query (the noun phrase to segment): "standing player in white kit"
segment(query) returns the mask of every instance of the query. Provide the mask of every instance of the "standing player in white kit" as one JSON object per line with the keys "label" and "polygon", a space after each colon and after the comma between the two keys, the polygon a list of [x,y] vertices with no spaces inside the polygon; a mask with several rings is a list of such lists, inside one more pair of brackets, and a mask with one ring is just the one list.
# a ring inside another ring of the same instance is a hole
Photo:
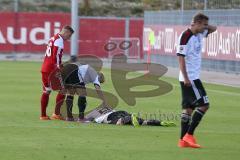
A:
{"label": "standing player in white kit", "polygon": [[216,30],[216,27],[208,24],[209,18],[205,15],[201,13],[197,13],[193,18],[191,25],[191,27],[186,30],[182,33],[180,37],[179,42],[177,49],[177,55],[178,57],[180,70],[179,79],[181,87],[182,97],[182,103],[181,126],[181,134],[180,139],[177,145],[182,148],[188,147],[195,148],[200,148],[201,146],[197,143],[195,138],[193,135],[196,128],[209,107],[209,101],[205,90],[202,84],[200,79],[201,61],[201,55],[203,39],[205,37]]}

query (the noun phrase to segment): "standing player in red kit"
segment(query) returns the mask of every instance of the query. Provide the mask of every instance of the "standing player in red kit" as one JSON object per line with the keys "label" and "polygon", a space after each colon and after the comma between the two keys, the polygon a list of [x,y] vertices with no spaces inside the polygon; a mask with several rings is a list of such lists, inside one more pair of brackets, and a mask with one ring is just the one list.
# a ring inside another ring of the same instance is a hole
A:
{"label": "standing player in red kit", "polygon": [[[46,112],[47,104],[48,106],[49,96],[50,94],[52,89],[50,85],[50,74],[59,69],[60,69],[62,61],[61,61],[63,53],[64,45],[64,41],[68,40],[74,32],[74,30],[69,26],[64,26],[61,31],[61,32],[55,35],[50,39],[48,43],[47,48],[41,70],[42,75],[42,79],[43,91],[41,98],[41,113],[40,120],[50,120],[49,116],[47,116]],[[51,119],[56,119],[61,120],[62,118],[60,114],[60,109],[65,97],[65,95],[60,93],[57,94],[56,101],[55,112],[52,114]]]}

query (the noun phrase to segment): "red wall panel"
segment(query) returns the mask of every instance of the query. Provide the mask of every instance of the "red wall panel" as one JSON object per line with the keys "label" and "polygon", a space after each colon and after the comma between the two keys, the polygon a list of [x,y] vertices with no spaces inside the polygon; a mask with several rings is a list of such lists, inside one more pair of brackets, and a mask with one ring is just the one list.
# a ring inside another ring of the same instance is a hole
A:
{"label": "red wall panel", "polygon": [[97,55],[101,57],[107,57],[108,53],[104,50],[104,46],[108,41],[110,37],[124,37],[125,33],[125,21],[122,19],[96,19],[88,18],[90,19],[85,18],[81,18],[80,21],[80,48],[79,53],[82,54],[92,54]]}
{"label": "red wall panel", "polygon": [[[39,52],[45,52],[46,45],[45,44],[54,33],[55,29],[57,33],[63,25],[70,23],[70,14],[54,13],[50,13],[52,14],[46,13],[0,13],[0,18],[2,23],[0,25],[0,52],[32,52],[30,53]],[[69,42],[67,42],[65,46],[65,50],[69,51]],[[21,39],[18,41],[14,41],[14,39]],[[13,36],[10,35],[13,34]]]}
{"label": "red wall panel", "polygon": [[142,45],[143,31],[144,21],[141,19],[137,20],[130,20],[129,27],[129,37],[135,37],[139,38],[140,42],[140,57],[143,58],[143,43]]}
{"label": "red wall panel", "polygon": [[[19,52],[28,53],[45,53],[46,44],[50,37],[59,32],[62,27],[67,24],[70,24],[71,16],[70,14],[60,13],[26,13],[22,12],[18,13],[6,12],[0,12],[0,21],[3,23],[0,23],[0,52],[3,53]],[[81,16],[80,23],[80,27],[79,34],[80,38],[78,42],[79,44],[79,50],[78,54],[92,54],[96,55],[100,57],[108,57],[108,52],[104,50],[104,46],[108,41],[112,37],[125,37],[125,18],[82,18]],[[130,20],[130,26],[129,33],[130,37],[138,37],[142,42],[143,24],[143,20]],[[65,46],[64,53],[70,53],[70,45],[69,41],[65,42]],[[142,49],[142,44],[140,46]]]}

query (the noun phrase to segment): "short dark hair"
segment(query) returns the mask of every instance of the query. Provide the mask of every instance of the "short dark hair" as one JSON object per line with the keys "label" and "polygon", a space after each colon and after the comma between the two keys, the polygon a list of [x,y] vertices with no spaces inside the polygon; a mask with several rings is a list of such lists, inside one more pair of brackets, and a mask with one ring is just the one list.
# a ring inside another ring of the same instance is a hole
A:
{"label": "short dark hair", "polygon": [[193,18],[193,21],[194,23],[197,22],[204,20],[209,20],[209,17],[205,15],[204,14],[199,12],[200,13],[195,14]]}
{"label": "short dark hair", "polygon": [[71,32],[72,33],[74,33],[74,31],[72,27],[68,25],[64,26],[63,29],[65,29]]}
{"label": "short dark hair", "polygon": [[102,72],[98,72],[98,79],[100,83],[104,83],[105,82],[105,78],[103,73]]}

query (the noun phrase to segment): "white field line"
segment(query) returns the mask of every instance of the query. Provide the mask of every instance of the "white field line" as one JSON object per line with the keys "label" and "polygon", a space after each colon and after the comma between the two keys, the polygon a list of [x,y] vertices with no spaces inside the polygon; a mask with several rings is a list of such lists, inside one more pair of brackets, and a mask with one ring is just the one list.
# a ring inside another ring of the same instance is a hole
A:
{"label": "white field line", "polygon": [[[240,93],[236,93],[227,91],[217,90],[213,89],[209,89],[205,87],[207,93],[208,92],[218,93],[222,94],[236,96],[240,96]],[[175,87],[181,88],[179,87],[181,86],[174,83],[170,83]]]}
{"label": "white field line", "polygon": [[[30,125],[16,124],[14,125],[0,125],[0,128],[10,128],[14,127],[21,128],[41,128],[58,129],[77,129],[81,128],[81,129],[85,129],[85,125],[84,128],[80,127],[83,125],[81,124],[72,125],[62,126],[48,126],[34,125]],[[216,130],[218,131],[212,130],[200,130],[199,133],[203,133],[216,134],[217,132],[218,136],[220,134],[240,134],[240,131],[222,131]],[[99,124],[96,126],[93,127],[95,128],[87,127],[89,125],[86,125],[87,129],[90,130],[94,130],[103,128],[109,130],[115,130],[117,129],[122,130],[121,126],[120,128],[119,128],[108,126],[108,124]],[[159,127],[159,130],[161,130],[161,132],[169,133],[173,133],[174,130],[179,129],[179,125],[175,126],[177,127],[170,127],[169,129],[165,127]],[[145,126],[142,126],[138,129],[140,129],[143,131],[149,131],[149,128]],[[133,126],[124,126],[127,128],[131,128]],[[89,124],[93,124],[95,123],[91,123]]]}

